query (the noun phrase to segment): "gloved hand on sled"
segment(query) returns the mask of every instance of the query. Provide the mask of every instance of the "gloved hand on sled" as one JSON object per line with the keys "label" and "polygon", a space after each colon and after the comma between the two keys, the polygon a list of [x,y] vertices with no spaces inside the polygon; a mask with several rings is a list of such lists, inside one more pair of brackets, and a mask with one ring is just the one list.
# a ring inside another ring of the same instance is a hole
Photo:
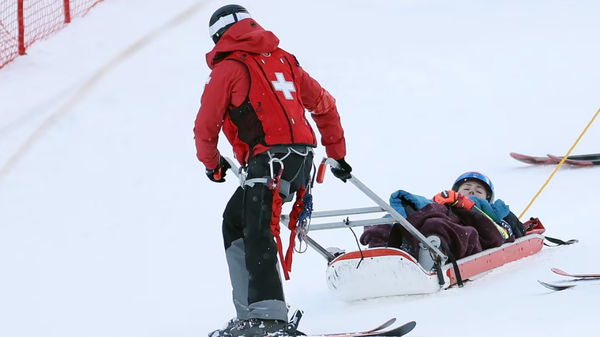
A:
{"label": "gloved hand on sled", "polygon": [[219,162],[215,168],[213,169],[206,169],[205,173],[210,180],[214,182],[220,183],[225,182],[225,178],[227,170],[232,167],[230,165],[224,157],[220,156]]}
{"label": "gloved hand on sled", "polygon": [[336,160],[340,167],[341,168],[336,168],[332,167],[331,170],[334,175],[334,176],[338,178],[344,182],[351,177],[351,175],[352,167],[346,162],[344,156],[343,158]]}
{"label": "gloved hand on sled", "polygon": [[475,203],[467,197],[455,191],[451,190],[447,190],[439,193],[434,196],[433,199],[436,203],[462,208],[470,210],[474,207]]}

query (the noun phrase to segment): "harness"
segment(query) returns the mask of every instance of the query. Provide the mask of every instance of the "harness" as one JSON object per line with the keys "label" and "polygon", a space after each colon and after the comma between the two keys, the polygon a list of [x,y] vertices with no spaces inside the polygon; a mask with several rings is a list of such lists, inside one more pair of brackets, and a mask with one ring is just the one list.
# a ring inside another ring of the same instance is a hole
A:
{"label": "harness", "polygon": [[[246,179],[247,173],[244,169],[240,175],[240,184],[243,189],[246,185],[252,187],[256,184],[263,184],[268,186],[273,183],[274,179],[277,175],[274,174],[273,163],[277,163],[281,166],[281,170],[283,170],[283,160],[293,153],[305,157],[312,152],[312,148],[304,146],[277,146],[268,150],[270,174],[269,176]],[[294,196],[290,196],[290,189],[291,185],[290,181],[279,179],[279,192],[285,196],[285,202],[291,201]],[[281,158],[274,157],[275,154],[280,154],[281,152],[286,154]]]}
{"label": "harness", "polygon": [[[294,154],[304,157],[308,156],[313,151],[311,147],[303,146],[280,146],[274,147],[267,151],[269,158],[269,176],[246,179],[247,171],[243,169],[240,173],[240,183],[242,187],[248,186],[252,187],[258,184],[263,184],[273,193],[272,208],[272,212],[270,222],[270,228],[276,242],[278,254],[285,279],[289,281],[292,264],[292,258],[295,247],[295,241],[297,233],[297,228],[299,221],[302,222],[309,218],[312,211],[312,196],[310,192],[313,183],[300,187],[295,194],[295,200],[289,215],[288,229],[290,230],[289,244],[285,256],[283,252],[283,243],[280,234],[281,228],[280,223],[280,219],[283,203],[292,200],[294,196],[290,193],[291,183],[297,176],[297,175],[290,181],[282,179],[282,175],[284,170],[284,161],[289,155]],[[279,169],[275,172],[275,164],[279,165]],[[275,157],[276,154],[281,154],[285,154],[281,157]],[[300,174],[302,167],[296,173]]]}

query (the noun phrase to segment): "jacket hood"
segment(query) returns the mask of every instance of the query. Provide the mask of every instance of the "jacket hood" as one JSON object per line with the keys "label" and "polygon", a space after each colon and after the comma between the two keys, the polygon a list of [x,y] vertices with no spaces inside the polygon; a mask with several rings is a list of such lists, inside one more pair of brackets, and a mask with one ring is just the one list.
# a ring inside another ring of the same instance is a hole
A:
{"label": "jacket hood", "polygon": [[260,53],[272,52],[278,48],[279,40],[271,31],[264,30],[254,19],[248,18],[240,21],[231,26],[223,35],[212,50],[206,54],[206,60],[210,70],[226,55],[234,51],[244,51],[257,54]]}

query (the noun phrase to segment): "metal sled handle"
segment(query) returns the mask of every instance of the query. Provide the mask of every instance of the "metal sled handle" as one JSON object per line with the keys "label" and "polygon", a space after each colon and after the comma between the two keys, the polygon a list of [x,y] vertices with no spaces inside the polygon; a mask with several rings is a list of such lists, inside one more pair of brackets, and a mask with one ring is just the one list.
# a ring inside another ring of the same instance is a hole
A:
{"label": "metal sled handle", "polygon": [[224,157],[224,159],[228,162],[230,166],[230,170],[239,178],[241,169],[236,162],[232,159],[228,157]]}
{"label": "metal sled handle", "polygon": [[[436,247],[419,231],[391,206],[377,195],[359,180],[355,175],[351,174],[351,178],[347,179],[350,182],[365,194],[379,206],[391,215],[393,219],[401,225],[411,234],[415,237],[432,252],[436,255],[436,258],[440,257],[440,265],[444,265],[448,258]],[[331,158],[323,158],[318,171],[317,178],[317,182],[321,183],[323,182],[326,169],[326,166],[329,165],[335,168],[340,168],[338,162]]]}

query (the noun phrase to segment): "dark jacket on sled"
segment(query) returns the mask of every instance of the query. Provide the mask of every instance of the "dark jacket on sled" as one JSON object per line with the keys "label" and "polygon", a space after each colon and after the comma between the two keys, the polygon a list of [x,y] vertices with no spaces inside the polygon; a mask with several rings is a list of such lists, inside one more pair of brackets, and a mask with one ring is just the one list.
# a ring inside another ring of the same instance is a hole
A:
{"label": "dark jacket on sled", "polygon": [[[486,249],[500,246],[506,241],[513,241],[515,237],[523,236],[523,226],[511,212],[506,204],[500,200],[490,203],[480,198],[472,197],[479,209],[484,211],[485,215],[478,211],[452,207],[435,203],[428,199],[400,190],[392,194],[390,198],[390,204],[426,237],[433,235],[437,236],[442,240],[441,248],[446,254],[450,253],[457,259],[474,254]],[[418,241],[401,226],[384,225],[368,226],[361,237],[361,243],[370,247],[390,246],[404,249],[413,256],[417,256],[419,247]],[[505,241],[495,224],[504,221],[509,224],[514,235]]]}

